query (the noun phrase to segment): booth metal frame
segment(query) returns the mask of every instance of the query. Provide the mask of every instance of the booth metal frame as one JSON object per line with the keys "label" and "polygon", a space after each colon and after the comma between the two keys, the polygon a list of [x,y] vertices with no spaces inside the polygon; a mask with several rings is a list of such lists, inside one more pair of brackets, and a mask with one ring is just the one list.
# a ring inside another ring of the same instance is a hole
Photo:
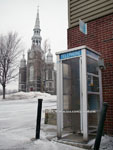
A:
{"label": "booth metal frame", "polygon": [[[62,137],[63,123],[63,80],[62,67],[62,63],[65,59],[66,60],[79,57],[80,75],[80,111],[81,109],[80,118],[80,124],[81,132],[83,135],[83,140],[86,141],[88,140],[88,111],[87,92],[88,94],[87,85],[87,56],[97,61],[98,61],[100,57],[100,53],[99,53],[92,49],[84,45],[85,46],[82,46],[70,49],[63,51],[58,52],[56,53],[57,57],[57,137],[60,138]],[[99,79],[99,93],[97,93],[100,97],[100,108],[101,110],[103,100],[102,97],[102,77],[100,67],[99,70],[99,75],[98,73]]]}

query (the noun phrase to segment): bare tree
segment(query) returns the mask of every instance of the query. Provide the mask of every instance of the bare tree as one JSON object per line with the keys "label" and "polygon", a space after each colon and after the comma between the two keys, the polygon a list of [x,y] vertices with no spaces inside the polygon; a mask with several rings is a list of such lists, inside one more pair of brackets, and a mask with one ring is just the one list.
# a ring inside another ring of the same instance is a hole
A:
{"label": "bare tree", "polygon": [[49,39],[45,39],[43,43],[43,53],[44,51],[43,56],[44,60],[43,58],[42,69],[42,74],[43,78],[42,83],[42,91],[45,91],[45,86],[46,72],[46,54],[49,48],[50,48],[50,44]]}
{"label": "bare tree", "polygon": [[18,36],[18,34],[17,33],[13,33],[11,32],[6,35],[7,36],[1,35],[0,38],[0,84],[2,85],[3,91],[3,99],[5,99],[5,97],[6,85],[17,77],[18,73],[17,72],[17,68],[19,67],[19,63],[18,59],[22,51],[21,40]]}

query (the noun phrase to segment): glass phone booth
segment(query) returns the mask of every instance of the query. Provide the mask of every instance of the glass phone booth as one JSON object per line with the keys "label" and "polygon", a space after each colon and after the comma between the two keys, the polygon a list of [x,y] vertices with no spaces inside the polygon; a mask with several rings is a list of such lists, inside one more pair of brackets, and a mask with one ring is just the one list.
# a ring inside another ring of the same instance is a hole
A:
{"label": "glass phone booth", "polygon": [[79,133],[83,135],[83,140],[86,141],[88,140],[88,135],[93,132],[97,132],[96,131],[98,123],[100,110],[102,105],[102,92],[101,75],[101,71],[99,68],[98,63],[100,56],[100,54],[90,48],[86,46],[80,46],[82,47],[78,47],[64,51],[56,53],[57,57],[57,136],[58,138],[62,138],[62,136],[68,133],[75,134],[79,134]]}

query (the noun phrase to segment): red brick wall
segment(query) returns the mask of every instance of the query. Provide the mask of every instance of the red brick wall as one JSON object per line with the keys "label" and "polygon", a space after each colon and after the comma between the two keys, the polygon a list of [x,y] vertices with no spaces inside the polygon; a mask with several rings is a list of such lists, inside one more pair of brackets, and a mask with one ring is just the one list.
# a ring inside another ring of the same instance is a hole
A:
{"label": "red brick wall", "polygon": [[102,70],[103,94],[103,98],[105,102],[108,102],[109,106],[107,113],[107,118],[105,124],[105,131],[109,134],[113,134],[113,14],[111,14],[106,16],[105,16],[92,21],[87,23],[88,33],[89,34],[85,35],[79,31],[79,27],[78,26],[71,28],[69,28],[67,32],[68,44],[68,48],[72,48],[77,47],[82,45],[86,45],[91,48],[101,53],[105,63],[106,68],[103,72]]}

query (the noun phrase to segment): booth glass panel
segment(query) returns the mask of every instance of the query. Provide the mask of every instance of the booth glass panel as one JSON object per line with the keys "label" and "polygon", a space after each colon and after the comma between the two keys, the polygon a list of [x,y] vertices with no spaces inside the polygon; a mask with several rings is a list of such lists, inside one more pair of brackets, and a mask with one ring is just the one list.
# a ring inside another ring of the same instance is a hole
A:
{"label": "booth glass panel", "polygon": [[94,110],[98,111],[100,106],[100,104],[99,99],[100,99],[99,95],[93,94],[88,94],[88,110]]}
{"label": "booth glass panel", "polygon": [[98,123],[99,119],[99,115],[100,103],[100,96],[95,94],[88,94],[88,112],[89,110],[88,115],[88,126],[89,134],[92,133],[96,132],[97,130]]}
{"label": "booth glass panel", "polygon": [[88,99],[87,97],[88,105],[88,127],[89,133],[96,132],[97,127],[99,118],[100,104],[100,95],[99,91],[100,93],[99,86],[99,72],[98,61],[91,58],[87,57],[87,81]]}
{"label": "booth glass panel", "polygon": [[98,75],[98,61],[95,60],[91,58],[87,57],[87,72],[92,73]]}
{"label": "booth glass panel", "polygon": [[87,82],[87,87],[88,91],[93,92],[99,92],[99,78],[92,75],[88,75],[87,80],[88,84]]}
{"label": "booth glass panel", "polygon": [[80,130],[80,113],[76,113],[75,111],[80,111],[80,84],[79,63],[79,58],[72,58],[74,59],[70,59],[62,61],[63,77],[63,112],[63,120],[64,130],[69,129],[73,131],[71,132],[75,132],[79,130]]}

